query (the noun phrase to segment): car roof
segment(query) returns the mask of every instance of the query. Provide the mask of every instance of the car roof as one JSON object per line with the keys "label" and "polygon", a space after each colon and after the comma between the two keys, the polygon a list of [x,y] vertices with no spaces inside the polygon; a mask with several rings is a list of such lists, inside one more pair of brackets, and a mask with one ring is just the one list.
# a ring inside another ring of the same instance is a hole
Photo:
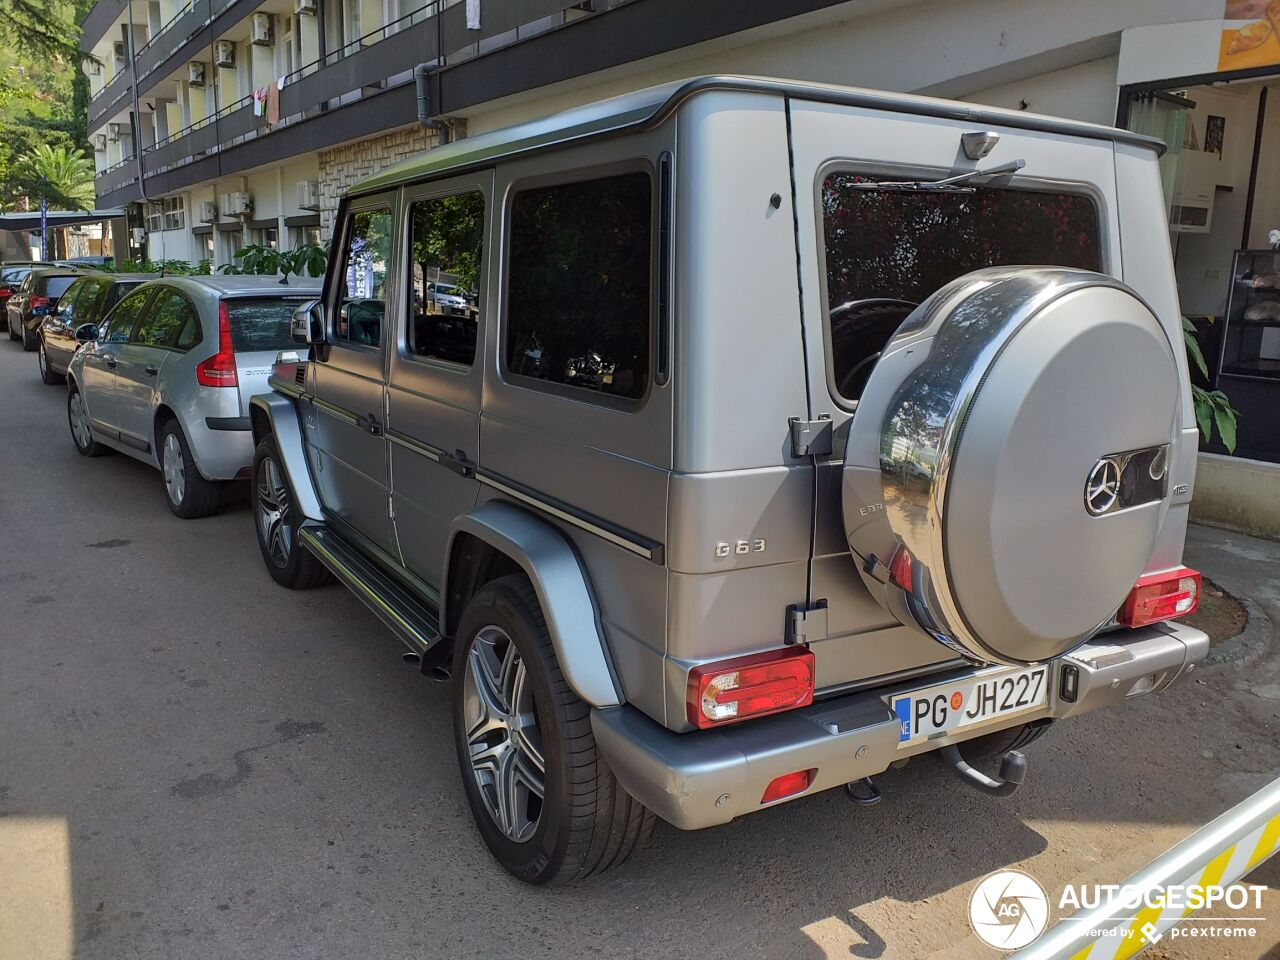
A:
{"label": "car roof", "polygon": [[31,272],[42,277],[54,277],[69,276],[76,277],[97,275],[97,271],[86,271],[68,267],[48,266],[34,268]]}
{"label": "car roof", "polygon": [[426,151],[391,166],[351,186],[349,194],[355,196],[466,169],[493,165],[498,160],[596,138],[649,129],[664,123],[688,98],[711,91],[734,91],[770,94],[794,99],[961,120],[965,122],[1037,130],[1056,134],[1138,144],[1163,153],[1166,145],[1158,139],[1107,126],[963,102],[852,87],[748,76],[704,76],[659,85],[574,108],[540,119],[468,137]]}
{"label": "car roof", "polygon": [[216,275],[171,275],[159,278],[161,282],[183,288],[192,293],[212,293],[218,297],[251,295],[262,296],[287,296],[321,292],[322,279],[290,276],[287,284],[281,283],[278,275]]}

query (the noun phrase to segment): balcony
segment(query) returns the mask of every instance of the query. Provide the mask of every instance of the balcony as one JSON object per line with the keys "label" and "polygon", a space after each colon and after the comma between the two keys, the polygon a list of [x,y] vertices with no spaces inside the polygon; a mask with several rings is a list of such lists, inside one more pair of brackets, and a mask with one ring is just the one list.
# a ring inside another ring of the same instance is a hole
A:
{"label": "balcony", "polygon": [[[255,10],[257,4],[248,0],[188,0],[178,13],[149,39],[135,50],[135,65],[131,68],[128,64],[88,105],[88,127],[91,132],[103,121],[119,111],[121,102],[130,93],[133,71],[137,71],[139,96],[143,96],[176,69],[179,63],[191,59],[187,48],[197,33],[211,26],[216,37]],[[101,0],[93,10],[95,14],[109,0]]]}
{"label": "balcony", "polygon": [[[418,63],[439,60],[441,48],[453,59],[467,61],[564,25],[583,0],[511,0],[484,8],[483,30],[467,29],[464,4],[457,3],[438,12],[439,3],[428,4],[288,75],[280,92],[280,121],[270,127],[263,116],[254,116],[252,97],[245,97],[143,149],[148,193],[160,194],[216,176],[412,122],[416,110],[411,69]],[[237,0],[200,0],[196,0],[137,55],[139,74],[165,75],[167,61],[185,55],[178,36],[229,9]],[[124,170],[120,164],[100,174],[95,184],[99,198],[123,202],[137,198],[137,163],[131,160]],[[116,78],[103,93],[111,92],[121,78]],[[245,10],[252,11],[253,4],[242,0]],[[346,119],[333,123],[339,110]],[[323,117],[324,125],[307,123]],[[287,129],[294,135],[276,137]]]}

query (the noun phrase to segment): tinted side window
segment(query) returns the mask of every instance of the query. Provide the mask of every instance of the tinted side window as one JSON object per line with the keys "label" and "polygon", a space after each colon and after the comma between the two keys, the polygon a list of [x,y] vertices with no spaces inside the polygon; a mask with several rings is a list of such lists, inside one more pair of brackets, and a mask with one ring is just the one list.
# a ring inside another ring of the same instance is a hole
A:
{"label": "tinted side window", "polygon": [[417,201],[411,207],[411,308],[407,339],[410,354],[468,365],[474,362],[480,305],[478,292],[484,222],[484,201],[481,192],[473,192]]}
{"label": "tinted side window", "polygon": [[643,172],[525,190],[515,193],[511,209],[509,279],[504,354],[508,372],[620,399],[638,399],[647,391],[650,367],[652,194],[650,177]]}
{"label": "tinted side window", "polygon": [[101,338],[102,343],[124,343],[129,340],[136,323],[151,294],[151,290],[138,290],[121,300],[109,313],[106,320],[106,331]]}
{"label": "tinted side window", "polygon": [[857,186],[877,178],[841,171],[825,178],[822,195],[832,388],[844,399],[858,400],[884,345],[915,306],[953,279],[983,267],[1023,264],[1044,264],[1101,270],[1100,228],[1096,207],[1088,197],[1078,194],[980,186],[969,192],[898,192]]}
{"label": "tinted side window", "polygon": [[390,257],[392,230],[392,217],[389,209],[376,209],[349,214],[341,272],[343,283],[340,294],[334,332],[337,342],[370,346],[379,346],[386,305],[386,275]]}
{"label": "tinted side window", "polygon": [[62,296],[59,302],[58,313],[62,322],[68,325],[75,325],[80,314],[79,305],[82,301],[87,305],[92,301],[95,288],[93,281],[84,280],[72,285]]}
{"label": "tinted side window", "polygon": [[184,295],[174,290],[161,290],[156,295],[156,299],[147,317],[138,326],[130,340],[143,346],[170,347],[175,343],[184,326],[194,321],[198,324],[198,317],[194,308]]}

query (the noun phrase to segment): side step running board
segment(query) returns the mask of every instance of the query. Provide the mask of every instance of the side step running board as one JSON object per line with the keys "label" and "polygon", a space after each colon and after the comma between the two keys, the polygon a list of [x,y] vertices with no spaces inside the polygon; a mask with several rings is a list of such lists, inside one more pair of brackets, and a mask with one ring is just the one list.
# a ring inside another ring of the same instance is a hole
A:
{"label": "side step running board", "polygon": [[317,525],[301,527],[298,534],[300,542],[385,623],[419,658],[425,671],[430,665],[425,654],[442,640],[437,609],[328,527]]}

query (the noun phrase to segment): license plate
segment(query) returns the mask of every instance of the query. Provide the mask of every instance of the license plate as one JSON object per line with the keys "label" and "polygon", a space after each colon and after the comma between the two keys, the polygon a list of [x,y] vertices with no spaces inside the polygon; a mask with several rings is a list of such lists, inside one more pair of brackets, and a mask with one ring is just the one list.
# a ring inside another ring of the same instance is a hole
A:
{"label": "license plate", "polygon": [[1048,694],[1048,666],[1038,666],[984,674],[950,684],[944,684],[914,691],[892,698],[891,706],[899,722],[899,745],[915,743],[943,733],[986,722],[993,719],[1029,711],[1046,703]]}

